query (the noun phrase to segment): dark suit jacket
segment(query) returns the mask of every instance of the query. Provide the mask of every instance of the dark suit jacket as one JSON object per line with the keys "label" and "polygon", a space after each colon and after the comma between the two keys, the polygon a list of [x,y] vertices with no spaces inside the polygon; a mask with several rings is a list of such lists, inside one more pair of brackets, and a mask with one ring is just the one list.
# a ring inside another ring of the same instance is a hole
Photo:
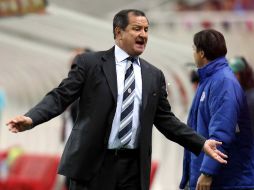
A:
{"label": "dark suit jacket", "polygon": [[78,113],[79,103],[79,99],[75,101],[67,108],[68,109],[64,111],[67,112],[69,112],[70,115],[69,118],[65,116],[63,118],[63,124],[61,132],[61,140],[62,142],[66,142],[66,141],[68,137],[68,135],[66,133],[68,126],[68,119],[72,121],[71,122],[73,125],[75,121],[76,121]]}
{"label": "dark suit jacket", "polygon": [[[49,120],[63,112],[69,104],[71,104],[75,99],[80,98],[78,117],[75,124],[62,156],[59,168],[59,173],[66,176],[76,179],[87,180],[91,179],[99,169],[104,158],[107,147],[113,119],[115,114],[117,101],[117,86],[116,67],[114,55],[114,48],[107,51],[89,53],[77,56],[74,67],[69,73],[67,78],[63,80],[59,86],[47,94],[41,102],[29,111],[26,115],[32,118],[34,126]],[[140,58],[142,79],[142,106],[140,110],[140,135],[139,139],[141,182],[142,190],[149,190],[149,181],[151,160],[152,144],[152,129],[154,125],[169,139],[183,146],[196,154],[199,154],[204,144],[204,138],[199,136],[188,127],[177,119],[171,111],[171,108],[168,102],[164,75],[161,71],[144,60]]]}

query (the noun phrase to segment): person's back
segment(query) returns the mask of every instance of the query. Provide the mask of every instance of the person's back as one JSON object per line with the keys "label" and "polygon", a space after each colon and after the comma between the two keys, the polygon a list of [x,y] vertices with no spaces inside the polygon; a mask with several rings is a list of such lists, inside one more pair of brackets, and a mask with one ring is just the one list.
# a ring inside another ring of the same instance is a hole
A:
{"label": "person's back", "polygon": [[[213,176],[212,189],[233,189],[237,187],[253,187],[254,171],[254,140],[251,136],[251,131],[249,114],[248,112],[246,99],[243,91],[240,85],[229,68],[226,64],[225,67],[212,74],[207,80],[203,81],[201,78],[200,86],[196,91],[203,91],[199,94],[209,94],[212,90],[212,95],[205,98],[200,98],[201,103],[199,105],[199,109],[197,117],[196,130],[206,138],[213,138],[213,134],[220,137],[224,142],[229,141],[223,144],[230,144],[230,146],[226,147],[229,158],[228,164],[217,170],[217,174]],[[201,168],[203,164],[208,166],[214,163],[209,157],[204,158],[204,153],[198,157],[192,154],[191,164],[191,168]],[[192,190],[194,190],[200,173],[199,169],[190,169],[190,186]],[[231,99],[235,102],[231,101],[227,103],[234,103],[236,109],[231,109],[231,106],[220,107],[220,105],[224,99]],[[216,114],[220,115],[221,119],[211,125],[213,121],[213,115],[212,110],[215,110],[218,109]],[[222,118],[228,116],[230,112],[234,112],[235,118]],[[238,123],[233,132],[233,128],[229,126],[233,123]],[[219,101],[216,100],[217,96],[224,95],[223,99]],[[229,121],[228,125],[225,125],[224,119]],[[208,173],[211,172],[208,167],[205,167]],[[219,127],[222,131],[217,131]],[[220,125],[224,125],[222,129]]]}
{"label": "person's back", "polygon": [[200,134],[206,138],[224,142],[220,150],[228,155],[228,165],[222,165],[213,161],[210,157],[203,154],[196,156],[192,154],[185,153],[184,164],[184,172],[180,188],[185,188],[188,179],[191,190],[202,189],[221,190],[225,189],[236,190],[252,190],[254,186],[254,140],[251,134],[251,128],[248,107],[244,91],[231,70],[225,57],[227,50],[225,40],[221,33],[211,29],[197,32],[194,37],[194,58],[197,66],[200,81],[196,93],[191,109],[188,120],[188,125]]}

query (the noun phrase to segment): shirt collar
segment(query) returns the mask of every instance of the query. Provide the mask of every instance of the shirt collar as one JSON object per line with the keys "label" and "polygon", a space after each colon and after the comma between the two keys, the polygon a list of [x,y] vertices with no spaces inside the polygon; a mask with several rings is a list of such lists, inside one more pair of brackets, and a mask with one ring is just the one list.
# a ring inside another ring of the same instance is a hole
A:
{"label": "shirt collar", "polygon": [[[117,63],[119,63],[127,59],[129,56],[126,52],[116,45],[115,46],[115,58]],[[138,56],[135,62],[136,63],[139,65],[140,65],[139,57]]]}

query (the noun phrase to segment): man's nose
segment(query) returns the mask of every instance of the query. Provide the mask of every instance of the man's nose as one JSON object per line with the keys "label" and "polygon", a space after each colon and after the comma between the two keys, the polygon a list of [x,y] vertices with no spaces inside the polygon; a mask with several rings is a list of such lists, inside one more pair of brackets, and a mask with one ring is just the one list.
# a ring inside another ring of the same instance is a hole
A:
{"label": "man's nose", "polygon": [[147,31],[143,30],[141,30],[139,35],[142,37],[146,38],[148,35]]}

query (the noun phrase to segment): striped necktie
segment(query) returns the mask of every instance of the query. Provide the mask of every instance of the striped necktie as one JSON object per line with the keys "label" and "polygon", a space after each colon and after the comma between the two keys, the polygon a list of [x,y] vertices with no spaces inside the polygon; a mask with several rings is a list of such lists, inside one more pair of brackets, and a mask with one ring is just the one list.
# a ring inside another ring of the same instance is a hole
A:
{"label": "striped necktie", "polygon": [[133,68],[133,62],[136,60],[132,57],[128,57],[130,58],[127,58],[127,63],[125,77],[124,83],[123,98],[121,112],[120,122],[120,126],[118,136],[123,147],[127,145],[131,140],[132,134],[132,130],[133,110],[134,105],[135,89],[135,78]]}

